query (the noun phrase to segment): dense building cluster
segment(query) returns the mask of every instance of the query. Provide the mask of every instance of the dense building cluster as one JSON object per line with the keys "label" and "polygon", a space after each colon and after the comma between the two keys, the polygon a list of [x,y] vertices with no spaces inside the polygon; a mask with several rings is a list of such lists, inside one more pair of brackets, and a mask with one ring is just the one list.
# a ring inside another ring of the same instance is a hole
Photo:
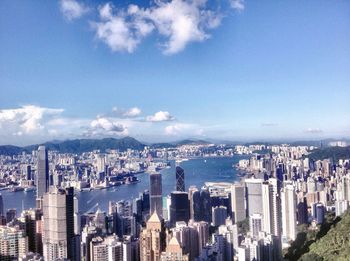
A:
{"label": "dense building cluster", "polygon": [[[168,195],[163,195],[162,184],[162,174],[156,171],[150,171],[149,177],[150,187],[133,200],[111,201],[107,212],[100,209],[92,212],[80,213],[75,193],[83,188],[78,183],[86,182],[91,187],[93,183],[106,182],[110,183],[119,171],[137,165],[140,169],[142,164],[151,165],[153,161],[136,161],[136,159],[151,157],[149,153],[128,151],[123,156],[114,151],[102,156],[98,152],[85,153],[79,156],[48,153],[45,147],[41,146],[32,155],[20,154],[20,171],[11,184],[26,182],[26,188],[31,186],[36,188],[36,208],[23,210],[18,216],[15,209],[4,210],[1,196],[0,199],[0,250],[1,260],[48,260],[124,261],[219,260],[282,260],[282,250],[289,246],[296,238],[299,225],[306,224],[312,229],[317,229],[324,219],[326,212],[334,212],[339,216],[348,208],[350,199],[350,159],[343,159],[335,162],[331,159],[313,160],[307,156],[312,147],[280,145],[273,146],[255,145],[253,146],[237,146],[234,151],[240,154],[250,154],[249,158],[240,160],[236,167],[246,174],[241,180],[230,183],[207,182],[200,188],[186,184],[186,170],[177,164],[174,175],[174,190]],[[2,180],[9,181],[11,164],[7,163],[6,168],[2,165]],[[165,154],[152,156],[169,157],[167,150],[162,150]],[[182,147],[191,151],[193,147]],[[255,151],[264,151],[261,155]]]}

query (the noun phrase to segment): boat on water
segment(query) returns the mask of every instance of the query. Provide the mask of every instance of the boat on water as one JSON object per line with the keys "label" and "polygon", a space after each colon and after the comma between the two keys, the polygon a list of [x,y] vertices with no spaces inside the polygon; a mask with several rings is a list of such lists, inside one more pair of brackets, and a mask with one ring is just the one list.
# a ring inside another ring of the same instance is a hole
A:
{"label": "boat on water", "polygon": [[11,192],[15,192],[24,191],[24,188],[23,187],[15,186],[10,189]]}
{"label": "boat on water", "polygon": [[24,187],[24,192],[29,192],[34,191],[37,189],[34,187],[26,187],[25,189]]}
{"label": "boat on water", "polygon": [[134,176],[130,176],[125,179],[125,184],[128,185],[138,183],[141,181],[136,177]]}

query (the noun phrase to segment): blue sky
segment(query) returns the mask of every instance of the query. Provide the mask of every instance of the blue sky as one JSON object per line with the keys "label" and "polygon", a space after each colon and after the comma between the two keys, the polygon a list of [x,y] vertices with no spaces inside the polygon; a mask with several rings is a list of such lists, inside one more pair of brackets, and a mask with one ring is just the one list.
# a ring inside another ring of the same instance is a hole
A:
{"label": "blue sky", "polygon": [[350,1],[313,1],[196,0],[190,1],[175,0],[163,1],[77,1],[73,0],[53,1],[31,1],[3,0],[0,4],[0,144],[27,144],[49,140],[83,137],[132,136],[144,141],[167,141],[190,137],[240,140],[315,139],[333,137],[337,138],[350,137],[350,114],[349,110],[350,76]]}

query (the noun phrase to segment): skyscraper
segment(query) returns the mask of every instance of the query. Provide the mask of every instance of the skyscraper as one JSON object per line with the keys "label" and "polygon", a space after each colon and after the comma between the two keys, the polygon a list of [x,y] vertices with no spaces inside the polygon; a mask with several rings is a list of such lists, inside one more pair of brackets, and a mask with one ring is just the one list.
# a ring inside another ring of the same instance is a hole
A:
{"label": "skyscraper", "polygon": [[0,217],[3,216],[4,216],[4,208],[2,195],[0,193]]}
{"label": "skyscraper", "polygon": [[262,199],[262,185],[261,187],[263,180],[261,179],[248,178],[250,179],[245,179],[246,188],[247,202],[247,206],[248,216],[249,216],[256,213],[262,214],[262,203],[261,205]]}
{"label": "skyscraper", "polygon": [[238,184],[234,184],[231,188],[231,206],[233,214],[233,219],[235,223],[244,220],[246,216],[245,203],[245,189],[243,185]]}
{"label": "skyscraper", "polygon": [[200,221],[201,217],[200,209],[201,207],[200,197],[200,193],[196,187],[195,186],[191,186],[189,189],[189,193],[188,194],[189,198],[190,210],[190,219],[194,220],[195,221]]}
{"label": "skyscraper", "polygon": [[283,237],[287,240],[295,240],[296,236],[296,197],[294,189],[294,186],[291,184],[286,184],[281,192],[282,220],[282,233]]}
{"label": "skyscraper", "polygon": [[37,197],[37,199],[38,199],[42,198],[44,194],[48,191],[49,183],[49,172],[48,157],[48,153],[45,147],[46,146],[39,146],[38,151],[37,171],[36,176]]}
{"label": "skyscraper", "polygon": [[275,235],[275,236],[279,237],[281,233],[281,205],[279,193],[278,188],[278,180],[275,178],[271,178],[262,184],[262,197],[263,219],[263,231],[269,234]]}
{"label": "skyscraper", "polygon": [[187,223],[189,220],[189,206],[188,193],[179,191],[175,191],[171,193],[170,218],[170,222],[173,227],[177,221],[183,221]]}
{"label": "skyscraper", "polygon": [[140,261],[160,261],[162,251],[164,251],[165,247],[165,233],[163,223],[158,215],[155,210],[149,219],[146,224],[146,228],[141,231],[140,238]]}
{"label": "skyscraper", "polygon": [[74,229],[74,203],[73,187],[66,190],[56,188],[52,188],[52,190],[44,195],[43,204],[44,231],[43,234],[43,254],[46,261],[66,258],[72,260],[76,260],[73,255]]}
{"label": "skyscraper", "polygon": [[162,177],[160,173],[151,173],[150,176],[150,214],[152,214],[155,210],[160,218],[161,216],[162,218],[162,213],[163,209],[162,204]]}
{"label": "skyscraper", "polygon": [[176,191],[180,191],[184,192],[185,190],[185,178],[184,169],[179,166],[177,166],[176,169]]}
{"label": "skyscraper", "polygon": [[169,242],[166,248],[166,252],[163,252],[162,255],[161,260],[168,261],[177,261],[179,260],[184,261],[188,261],[189,259],[189,258],[188,254],[184,254],[183,252],[184,252],[177,238],[174,236]]}
{"label": "skyscraper", "polygon": [[17,260],[28,252],[28,239],[26,236],[25,231],[21,230],[20,229],[16,227],[0,226],[0,260]]}
{"label": "skyscraper", "polygon": [[201,189],[200,196],[200,219],[201,221],[205,221],[209,223],[212,221],[212,206],[210,194],[208,188],[204,187]]}
{"label": "skyscraper", "polygon": [[249,223],[250,225],[250,230],[251,234],[254,238],[258,238],[260,230],[261,232],[262,230],[262,219],[263,219],[261,214],[255,213],[257,214],[254,214],[250,215]]}

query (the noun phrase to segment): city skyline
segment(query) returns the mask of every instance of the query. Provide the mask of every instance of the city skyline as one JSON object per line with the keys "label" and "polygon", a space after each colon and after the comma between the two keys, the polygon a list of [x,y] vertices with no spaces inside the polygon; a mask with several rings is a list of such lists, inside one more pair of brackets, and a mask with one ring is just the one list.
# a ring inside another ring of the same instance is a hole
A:
{"label": "city skyline", "polygon": [[1,33],[0,52],[0,87],[0,144],[27,145],[60,139],[117,137],[130,136],[145,142],[171,141],[189,138],[242,141],[267,140],[345,138],[350,138],[350,116],[346,106],[350,79],[346,69],[350,67],[350,31],[349,2],[312,1],[304,2],[284,1],[279,3],[231,0],[217,2],[213,1],[136,1],[125,3],[102,1],[86,1],[65,0],[48,2],[34,1],[3,1],[0,5],[0,29]]}

